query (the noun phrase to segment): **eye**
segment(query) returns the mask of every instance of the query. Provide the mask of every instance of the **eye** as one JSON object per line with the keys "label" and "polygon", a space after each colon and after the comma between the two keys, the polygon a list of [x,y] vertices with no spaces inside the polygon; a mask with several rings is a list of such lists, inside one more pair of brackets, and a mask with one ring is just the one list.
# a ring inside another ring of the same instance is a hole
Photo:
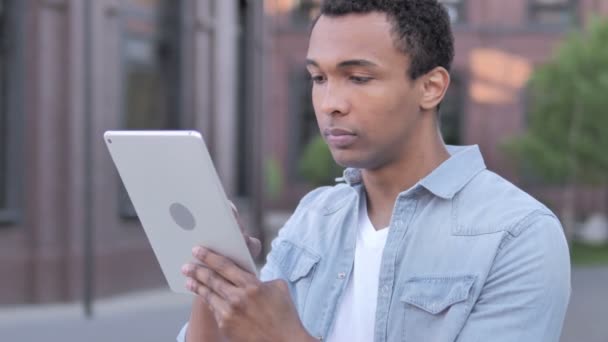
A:
{"label": "eye", "polygon": [[325,76],[321,75],[311,75],[310,79],[313,83],[318,84],[322,84],[326,80]]}
{"label": "eye", "polygon": [[367,83],[373,79],[371,77],[357,76],[350,76],[349,79],[355,83],[358,84],[363,84]]}

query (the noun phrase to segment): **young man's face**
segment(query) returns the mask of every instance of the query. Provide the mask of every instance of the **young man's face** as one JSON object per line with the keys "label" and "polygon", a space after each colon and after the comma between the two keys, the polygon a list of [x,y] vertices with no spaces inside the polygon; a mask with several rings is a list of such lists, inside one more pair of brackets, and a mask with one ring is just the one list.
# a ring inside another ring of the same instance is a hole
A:
{"label": "young man's face", "polygon": [[417,82],[410,79],[407,73],[410,63],[408,56],[397,49],[391,32],[392,26],[383,13],[357,14],[334,17],[320,16],[311,34],[307,58],[307,67],[313,79],[312,97],[319,128],[337,163],[343,166],[374,170],[393,162],[402,157],[413,131],[419,127],[422,116],[419,103],[422,92]]}

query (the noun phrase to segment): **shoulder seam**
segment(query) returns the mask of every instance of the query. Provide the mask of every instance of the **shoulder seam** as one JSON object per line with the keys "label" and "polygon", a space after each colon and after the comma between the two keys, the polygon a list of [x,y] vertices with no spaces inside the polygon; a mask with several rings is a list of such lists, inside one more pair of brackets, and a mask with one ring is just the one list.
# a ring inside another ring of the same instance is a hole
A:
{"label": "shoulder seam", "polygon": [[[510,227],[504,230],[508,233],[500,244],[498,248],[500,252],[508,242],[513,240],[519,236],[523,231],[531,227],[530,223],[531,221],[540,217],[545,216],[551,217],[555,219],[559,222],[556,216],[552,213],[541,209],[537,209],[525,216]],[[514,234],[513,230],[518,231]]]}
{"label": "shoulder seam", "polygon": [[511,226],[505,227],[505,231],[506,231],[511,235],[515,237],[519,235],[525,229],[529,227],[529,222],[538,217],[543,216],[547,216],[556,218],[555,215],[543,208],[539,208],[541,209],[536,209],[532,211],[526,215],[521,219],[512,224]]}

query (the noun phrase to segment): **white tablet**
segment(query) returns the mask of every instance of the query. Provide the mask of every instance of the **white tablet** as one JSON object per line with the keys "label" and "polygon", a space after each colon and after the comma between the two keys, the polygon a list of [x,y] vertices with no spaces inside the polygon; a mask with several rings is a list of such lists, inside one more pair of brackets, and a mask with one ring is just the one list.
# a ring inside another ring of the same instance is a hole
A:
{"label": "white tablet", "polygon": [[256,274],[256,268],[219,179],[201,134],[195,131],[107,131],[104,135],[105,142],[170,288],[175,292],[189,293],[185,287],[185,278],[180,271],[183,264],[193,261],[191,250],[196,245],[204,246],[231,259],[244,269]]}

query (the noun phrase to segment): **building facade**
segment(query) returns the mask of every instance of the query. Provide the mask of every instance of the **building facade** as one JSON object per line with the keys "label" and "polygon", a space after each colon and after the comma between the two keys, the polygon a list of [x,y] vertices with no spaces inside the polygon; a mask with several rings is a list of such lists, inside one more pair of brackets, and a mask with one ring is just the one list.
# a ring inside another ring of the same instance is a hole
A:
{"label": "building facade", "polygon": [[103,143],[103,131],[111,129],[197,129],[204,134],[228,195],[246,199],[254,190],[253,177],[242,178],[237,168],[252,168],[256,137],[237,134],[253,123],[261,110],[261,87],[255,87],[261,77],[263,3],[258,1],[167,0],[0,0],[0,69],[0,295],[0,304],[33,303],[77,300],[87,293],[96,297],[142,288],[163,286],[162,275]]}
{"label": "building facade", "polygon": [[[534,68],[544,63],[569,31],[583,28],[593,15],[608,16],[608,2],[601,0],[439,0],[445,4],[452,20],[456,53],[451,73],[452,81],[441,110],[442,130],[447,144],[479,144],[488,167],[528,190],[559,211],[561,200],[561,189],[530,182],[501,150],[501,144],[508,138],[522,132],[526,127],[527,98],[526,86]],[[274,202],[277,206],[292,206],[309,188],[297,169],[297,161],[307,143],[318,133],[311,104],[305,61],[311,19],[317,15],[319,0],[266,0],[266,7],[270,17],[268,26],[272,44],[269,49],[270,72],[267,97],[269,121],[281,127],[265,143],[265,155],[281,166],[283,184]],[[580,189],[578,196],[582,212],[605,211],[608,204],[606,188],[594,189]]]}
{"label": "building facade", "polygon": [[[293,209],[300,197],[311,188],[297,166],[306,145],[317,133],[305,63],[310,20],[319,11],[317,0],[0,0],[0,280],[0,305],[78,300],[88,293],[95,297],[165,284],[160,270],[101,139],[107,129],[196,129],[203,132],[228,195],[240,203],[247,226],[259,234],[265,209]],[[582,27],[592,13],[608,15],[608,2],[601,0],[442,0],[449,9],[456,38],[456,56],[452,72],[452,85],[442,108],[442,129],[447,142],[457,144],[479,144],[490,168],[523,186],[529,185],[500,149],[501,141],[526,129],[526,85],[533,68],[547,60],[569,29]],[[587,210],[606,210],[606,189],[579,191],[577,203]],[[530,186],[526,188],[559,209],[560,188]]]}

